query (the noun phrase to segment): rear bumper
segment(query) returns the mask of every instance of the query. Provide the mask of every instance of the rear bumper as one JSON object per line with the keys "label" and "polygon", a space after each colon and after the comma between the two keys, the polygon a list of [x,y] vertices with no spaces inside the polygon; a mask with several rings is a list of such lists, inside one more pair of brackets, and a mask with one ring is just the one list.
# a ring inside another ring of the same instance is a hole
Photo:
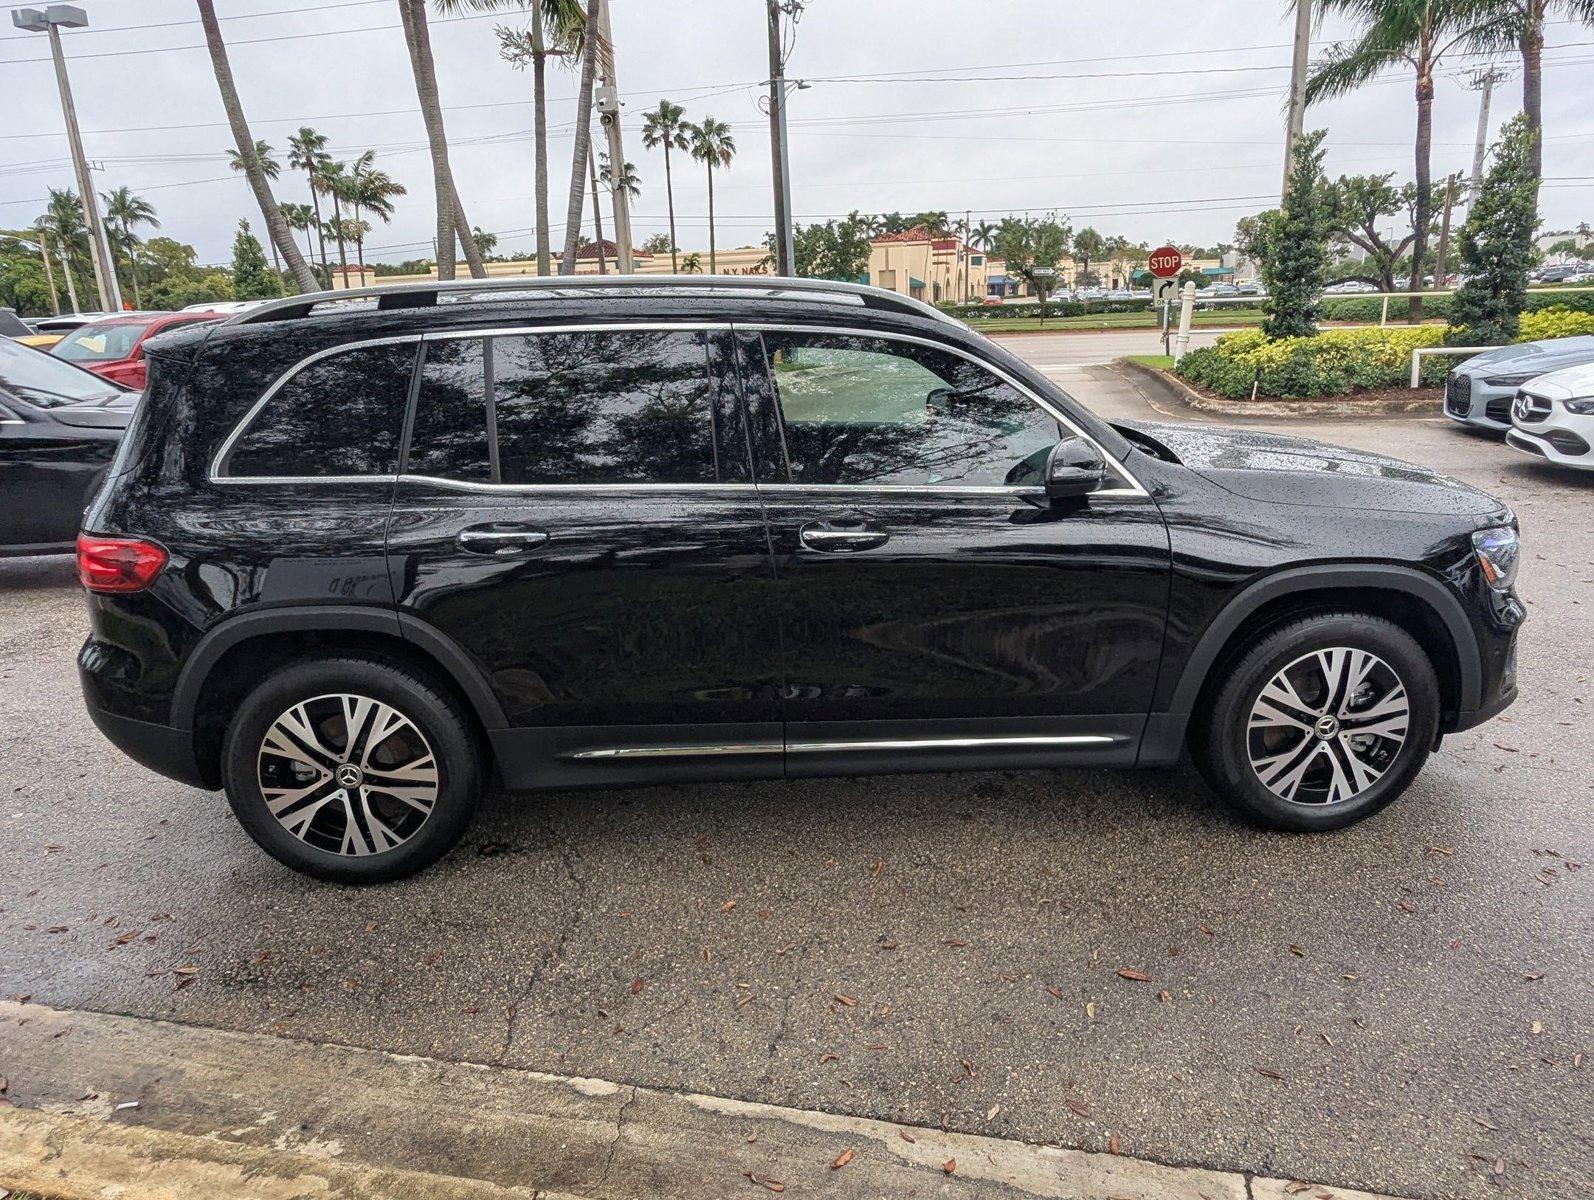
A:
{"label": "rear bumper", "polygon": [[95,725],[108,740],[130,758],[161,775],[196,788],[216,791],[220,782],[208,779],[197,758],[193,732],[113,714],[90,701],[86,706]]}

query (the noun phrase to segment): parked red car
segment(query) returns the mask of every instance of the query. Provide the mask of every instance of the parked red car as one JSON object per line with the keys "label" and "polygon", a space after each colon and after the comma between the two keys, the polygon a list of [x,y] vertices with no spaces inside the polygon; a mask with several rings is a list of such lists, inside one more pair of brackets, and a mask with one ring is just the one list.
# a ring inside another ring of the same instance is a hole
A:
{"label": "parked red car", "polygon": [[147,382],[147,364],[144,357],[143,344],[148,338],[164,331],[198,322],[219,319],[219,314],[207,312],[128,313],[121,316],[102,318],[78,327],[50,348],[50,353],[129,388],[142,390]]}

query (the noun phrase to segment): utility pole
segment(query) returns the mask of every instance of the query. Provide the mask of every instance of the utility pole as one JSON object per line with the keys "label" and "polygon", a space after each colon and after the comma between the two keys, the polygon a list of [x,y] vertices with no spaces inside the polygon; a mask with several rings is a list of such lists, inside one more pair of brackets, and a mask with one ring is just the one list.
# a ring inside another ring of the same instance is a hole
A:
{"label": "utility pole", "polygon": [[48,239],[42,226],[38,231],[38,236],[40,251],[44,266],[51,298],[52,309],[55,315],[61,315],[61,308],[49,252]]}
{"label": "utility pole", "polygon": [[1313,0],[1294,0],[1296,11],[1291,80],[1288,107],[1281,198],[1287,194],[1295,146],[1303,131],[1306,104],[1305,95],[1309,63],[1310,36],[1313,12]]}
{"label": "utility pole", "polygon": [[1491,65],[1487,69],[1471,72],[1467,86],[1471,89],[1481,91],[1479,114],[1467,201],[1469,207],[1476,204],[1481,186],[1481,181],[1489,127],[1489,118],[1493,86],[1507,78],[1507,73]]}
{"label": "utility pole", "polygon": [[766,0],[768,57],[770,74],[768,99],[776,238],[776,274],[784,276],[796,275],[786,111],[787,81],[784,75],[781,17],[783,13],[793,15],[801,9],[801,3],[793,0]]}
{"label": "utility pole", "polygon": [[88,18],[82,9],[66,4],[52,4],[45,10],[26,8],[12,11],[13,24],[20,29],[48,34],[68,138],[91,244],[91,260],[102,311],[115,312],[121,309],[119,285],[93,181],[85,155],[66,68],[59,30],[63,28],[81,28],[87,26]]}
{"label": "utility pole", "polygon": [[[1444,289],[1447,271],[1447,262],[1453,205],[1455,200],[1459,173],[1453,173],[1446,177],[1441,227],[1436,254],[1435,279],[1435,289]],[[1417,290],[1417,281],[1413,280],[1413,289]]]}
{"label": "utility pole", "polygon": [[[612,212],[617,244],[617,270],[621,275],[634,273],[629,197],[623,184],[626,174],[620,123],[620,111],[617,71],[608,0],[599,0],[599,34],[608,56],[600,56],[599,63],[602,70],[602,81],[595,93],[595,100],[606,134],[612,180]],[[603,249],[600,242],[598,249],[601,265]]]}

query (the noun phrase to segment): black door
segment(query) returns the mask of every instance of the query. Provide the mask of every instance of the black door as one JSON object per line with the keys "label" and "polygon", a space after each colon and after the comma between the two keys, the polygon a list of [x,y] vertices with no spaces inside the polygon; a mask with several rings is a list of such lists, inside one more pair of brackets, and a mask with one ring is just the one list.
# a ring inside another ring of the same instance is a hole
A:
{"label": "black door", "polygon": [[1121,473],[1090,498],[1053,507],[1039,488],[1046,456],[1064,431],[1056,415],[1008,378],[967,355],[922,338],[868,337],[774,328],[741,333],[756,455],[775,557],[786,690],[788,774],[963,766],[1134,761],[1161,654],[1170,572],[1168,538],[1157,508],[1132,479]]}
{"label": "black door", "polygon": [[57,422],[47,411],[12,401],[0,401],[0,551],[15,553],[28,549],[62,549],[73,544],[90,490],[114,456],[117,440],[115,431],[77,428]]}
{"label": "black door", "polygon": [[402,608],[456,640],[490,682],[509,727],[492,735],[504,773],[513,787],[688,777],[779,775],[781,767],[780,695],[768,536],[751,475],[727,335],[703,329],[589,327],[428,338],[406,461],[390,525],[388,545]]}

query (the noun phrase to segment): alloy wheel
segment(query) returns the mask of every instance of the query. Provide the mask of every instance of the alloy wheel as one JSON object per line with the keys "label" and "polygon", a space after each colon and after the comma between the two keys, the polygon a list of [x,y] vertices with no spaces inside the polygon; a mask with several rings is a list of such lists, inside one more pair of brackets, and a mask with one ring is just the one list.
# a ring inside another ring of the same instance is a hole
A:
{"label": "alloy wheel", "polygon": [[1395,762],[1406,739],[1410,718],[1410,700],[1403,680],[1387,662],[1368,651],[1336,646],[1304,655],[1284,667],[1262,688],[1252,707],[1247,726],[1247,749],[1251,767],[1262,784],[1281,799],[1298,804],[1331,805],[1353,800],[1375,784]]}
{"label": "alloy wheel", "polygon": [[275,719],[264,734],[257,758],[258,782],[268,810],[289,833],[314,848],[346,856],[367,856],[393,850],[414,836],[436,808],[439,792],[439,771],[431,747],[413,720],[389,704],[358,694],[328,694],[298,702]]}

